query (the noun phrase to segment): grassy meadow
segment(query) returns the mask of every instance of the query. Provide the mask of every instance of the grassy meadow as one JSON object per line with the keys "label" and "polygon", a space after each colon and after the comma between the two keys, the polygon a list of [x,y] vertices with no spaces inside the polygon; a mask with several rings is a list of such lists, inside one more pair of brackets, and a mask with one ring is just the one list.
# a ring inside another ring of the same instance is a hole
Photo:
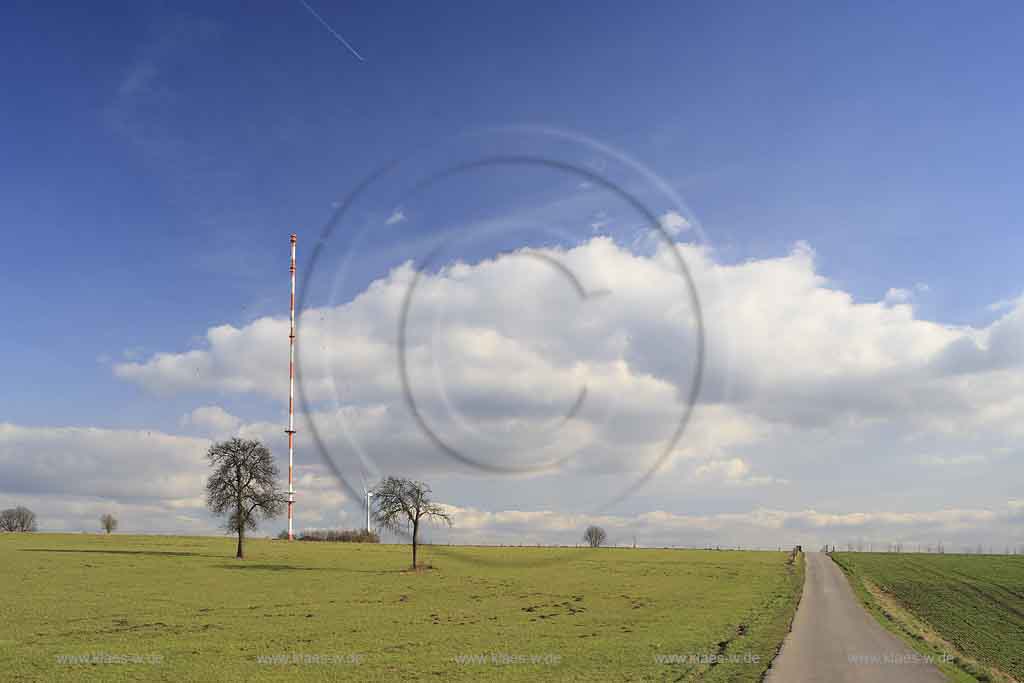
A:
{"label": "grassy meadow", "polygon": [[886,626],[908,638],[911,643],[935,653],[954,653],[961,670],[976,680],[1024,680],[1024,555],[1002,555],[844,553],[832,555],[850,577],[861,598]]}
{"label": "grassy meadow", "polygon": [[413,680],[685,680],[758,681],[788,630],[803,581],[802,556],[787,564],[787,553],[689,550],[423,547],[423,559],[431,569],[409,572],[409,546],[252,540],[247,543],[247,560],[234,560],[232,538],[31,534],[1,534],[0,571],[5,589],[0,596],[0,680],[267,680],[306,679]]}

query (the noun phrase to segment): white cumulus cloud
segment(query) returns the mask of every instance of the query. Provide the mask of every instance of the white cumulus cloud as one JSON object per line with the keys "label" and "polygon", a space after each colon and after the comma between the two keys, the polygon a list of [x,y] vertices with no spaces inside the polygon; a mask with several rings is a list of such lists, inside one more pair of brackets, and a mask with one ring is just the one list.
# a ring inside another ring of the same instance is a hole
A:
{"label": "white cumulus cloud", "polygon": [[213,436],[229,435],[236,431],[242,423],[241,418],[232,415],[221,407],[216,405],[200,406],[181,417],[180,424],[184,427],[194,427]]}
{"label": "white cumulus cloud", "polygon": [[[1008,494],[1007,482],[1024,475],[1017,445],[1024,426],[1024,309],[1014,303],[990,326],[975,328],[923,319],[907,303],[914,293],[895,288],[880,302],[859,302],[819,272],[811,246],[799,242],[788,254],[732,264],[717,263],[708,250],[682,243],[678,246],[697,286],[705,334],[704,385],[685,436],[669,454],[668,464],[633,503],[638,510],[663,507],[683,490],[692,504],[819,509],[867,509],[878,515],[910,502],[923,509],[954,503],[965,509]],[[534,509],[548,509],[557,491],[566,507],[639,475],[661,456],[686,403],[695,369],[697,317],[686,285],[665,245],[640,255],[606,237],[595,237],[574,247],[514,252],[473,263],[456,262],[420,277],[407,323],[405,353],[410,389],[422,418],[444,442],[486,464],[537,465],[559,462],[555,470],[532,474],[530,488],[509,487],[501,476],[479,480],[494,504],[510,508],[516,495]],[[400,307],[416,273],[405,263],[342,305],[303,310],[299,322],[300,380],[313,412],[301,417],[300,447],[311,448],[308,428],[315,425],[327,452],[362,476],[397,473],[441,478],[469,476],[465,467],[444,455],[417,425],[403,396],[397,340]],[[267,317],[240,327],[224,324],[207,330],[202,345],[115,364],[116,375],[161,394],[185,391],[267,396],[281,405],[287,396],[287,319]],[[563,265],[586,291],[606,291],[601,297],[583,297],[547,259]],[[878,516],[872,523],[898,525],[897,517]],[[814,526],[802,517],[784,523]],[[579,410],[566,418],[582,393]]]}

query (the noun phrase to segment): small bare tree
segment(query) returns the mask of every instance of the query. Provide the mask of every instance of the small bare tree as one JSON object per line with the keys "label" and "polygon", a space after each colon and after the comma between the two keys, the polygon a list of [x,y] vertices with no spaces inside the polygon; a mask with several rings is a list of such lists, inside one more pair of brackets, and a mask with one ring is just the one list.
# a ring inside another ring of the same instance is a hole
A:
{"label": "small bare tree", "polygon": [[22,505],[17,507],[4,510],[0,513],[0,531],[15,532],[37,532],[36,514]]}
{"label": "small bare tree", "polygon": [[373,516],[378,525],[400,534],[408,524],[412,527],[412,566],[414,570],[417,566],[417,552],[420,523],[426,521],[441,521],[452,527],[452,518],[442,506],[432,501],[430,497],[432,492],[429,486],[422,482],[402,478],[388,477],[373,489]]}
{"label": "small bare tree", "polygon": [[0,531],[5,532],[17,532],[15,518],[15,508],[11,508],[0,511]]}
{"label": "small bare tree", "polygon": [[118,526],[118,520],[111,513],[105,513],[100,518],[101,526],[106,533],[109,534],[116,530]]}
{"label": "small bare tree", "polygon": [[601,546],[607,541],[607,534],[603,528],[595,525],[591,525],[585,530],[583,537],[591,548],[596,548]]}
{"label": "small bare tree", "polygon": [[236,437],[229,440],[213,444],[207,454],[213,471],[206,484],[207,505],[212,512],[219,515],[228,514],[225,526],[228,533],[236,533],[238,538],[236,557],[244,560],[244,543],[245,531],[257,529],[257,514],[268,520],[280,514],[287,501],[278,484],[279,472],[270,450],[257,440],[244,440]]}

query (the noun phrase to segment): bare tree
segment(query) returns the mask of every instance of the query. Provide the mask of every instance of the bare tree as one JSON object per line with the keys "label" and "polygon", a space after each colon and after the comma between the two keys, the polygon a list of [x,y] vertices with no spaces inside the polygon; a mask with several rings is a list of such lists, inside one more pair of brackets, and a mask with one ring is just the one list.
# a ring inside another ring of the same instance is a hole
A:
{"label": "bare tree", "polygon": [[0,514],[0,531],[15,532],[37,532],[36,514],[24,506],[17,506],[19,507],[3,510]]}
{"label": "bare tree", "polygon": [[604,529],[595,525],[590,525],[584,533],[583,538],[591,548],[596,548],[601,546],[607,541],[607,535]]}
{"label": "bare tree", "polygon": [[225,526],[227,532],[238,534],[236,558],[244,559],[244,539],[246,530],[255,530],[257,526],[257,515],[269,520],[279,515],[287,501],[278,484],[279,472],[270,450],[257,440],[244,440],[236,437],[229,440],[213,444],[207,454],[213,471],[206,484],[207,505],[212,512],[219,515],[228,514]]}
{"label": "bare tree", "polygon": [[100,518],[101,526],[106,533],[109,534],[116,530],[118,526],[118,520],[111,513],[105,513]]}
{"label": "bare tree", "polygon": [[417,568],[417,552],[420,523],[426,521],[441,521],[452,527],[452,518],[442,506],[432,501],[430,497],[432,492],[429,486],[422,482],[402,478],[388,477],[372,489],[373,513],[374,520],[383,527],[400,534],[408,524],[411,528],[412,552],[412,568]]}
{"label": "bare tree", "polygon": [[15,509],[11,508],[0,511],[0,531],[5,532],[13,532],[17,530],[15,527]]}

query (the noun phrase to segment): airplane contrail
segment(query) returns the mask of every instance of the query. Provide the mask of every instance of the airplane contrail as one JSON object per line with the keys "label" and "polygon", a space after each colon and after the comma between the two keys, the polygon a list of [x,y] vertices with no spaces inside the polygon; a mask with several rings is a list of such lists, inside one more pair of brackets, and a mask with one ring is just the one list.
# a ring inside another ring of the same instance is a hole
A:
{"label": "airplane contrail", "polygon": [[365,62],[365,60],[353,46],[342,36],[319,14],[304,0],[299,0],[302,5],[338,40],[361,62]]}

